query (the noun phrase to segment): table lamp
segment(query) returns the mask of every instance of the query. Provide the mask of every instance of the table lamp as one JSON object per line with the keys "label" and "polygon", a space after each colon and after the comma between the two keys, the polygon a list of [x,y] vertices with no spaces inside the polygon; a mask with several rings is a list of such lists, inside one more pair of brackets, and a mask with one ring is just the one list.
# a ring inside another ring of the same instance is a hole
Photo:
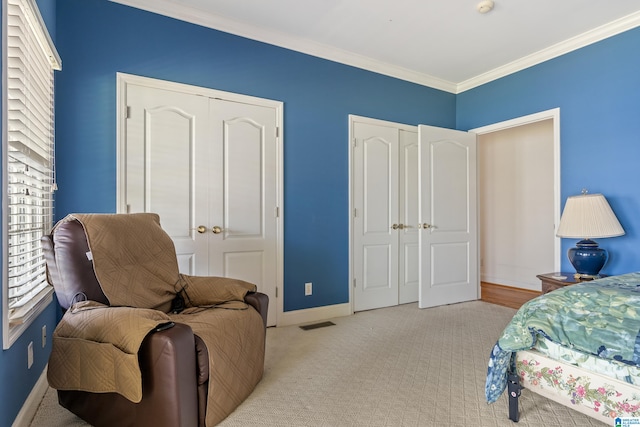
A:
{"label": "table lamp", "polygon": [[576,247],[570,248],[568,252],[568,257],[576,272],[576,278],[586,280],[598,278],[600,271],[607,261],[608,257],[607,250],[598,247],[598,243],[591,238],[604,238],[624,235],[625,232],[619,222],[603,194],[587,194],[587,190],[583,190],[581,195],[568,197],[565,206],[556,235],[563,238],[577,238],[582,240],[577,242]]}

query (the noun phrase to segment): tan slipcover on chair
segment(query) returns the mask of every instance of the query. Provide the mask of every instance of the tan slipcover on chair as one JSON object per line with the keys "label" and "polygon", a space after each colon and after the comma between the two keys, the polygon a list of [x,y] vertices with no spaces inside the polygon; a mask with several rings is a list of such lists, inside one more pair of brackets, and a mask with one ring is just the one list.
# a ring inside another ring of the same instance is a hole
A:
{"label": "tan slipcover on chair", "polygon": [[[173,242],[160,226],[158,214],[77,214],[68,216],[57,224],[50,235],[43,237],[49,281],[54,286],[59,303],[66,311],[54,333],[48,372],[49,384],[58,390],[60,404],[95,426],[212,426],[220,422],[248,396],[262,377],[264,361],[265,327],[268,297],[256,291],[255,285],[235,279],[187,276],[179,273]],[[183,297],[184,310],[177,314],[171,310],[177,296]]]}

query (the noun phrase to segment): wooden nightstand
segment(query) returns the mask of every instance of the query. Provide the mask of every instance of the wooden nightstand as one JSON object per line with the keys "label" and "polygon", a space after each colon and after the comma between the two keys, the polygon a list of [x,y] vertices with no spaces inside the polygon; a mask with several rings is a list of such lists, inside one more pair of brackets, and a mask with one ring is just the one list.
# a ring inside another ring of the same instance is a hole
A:
{"label": "wooden nightstand", "polygon": [[[578,279],[574,277],[574,273],[560,273],[556,272],[554,273],[550,273],[537,275],[536,277],[540,279],[542,284],[542,293],[544,294],[563,287],[566,286],[571,285],[585,281],[590,281]],[[604,274],[600,277],[606,277]]]}

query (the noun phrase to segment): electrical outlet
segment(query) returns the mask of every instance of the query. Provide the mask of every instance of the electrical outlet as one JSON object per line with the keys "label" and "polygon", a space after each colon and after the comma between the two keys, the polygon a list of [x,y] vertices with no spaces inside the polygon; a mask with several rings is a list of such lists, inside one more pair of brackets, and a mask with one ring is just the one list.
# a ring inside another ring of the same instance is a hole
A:
{"label": "electrical outlet", "polygon": [[306,284],[305,282],[305,296],[309,296],[312,295],[312,284],[311,282],[307,282]]}
{"label": "electrical outlet", "polygon": [[43,325],[42,330],[42,347],[43,349],[46,345],[47,339],[46,329],[46,325]]}
{"label": "electrical outlet", "polygon": [[30,369],[32,367],[34,359],[33,352],[33,341],[31,341],[28,345],[28,355],[27,353],[28,359],[28,369]]}

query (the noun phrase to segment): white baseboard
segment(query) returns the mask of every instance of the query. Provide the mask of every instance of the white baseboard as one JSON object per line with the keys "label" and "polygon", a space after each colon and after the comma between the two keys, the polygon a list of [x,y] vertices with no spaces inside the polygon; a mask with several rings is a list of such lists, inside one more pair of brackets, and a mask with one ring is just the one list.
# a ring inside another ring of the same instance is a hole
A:
{"label": "white baseboard", "polygon": [[45,366],[44,370],[27,398],[16,418],[11,427],[29,427],[45,394],[48,390],[47,371],[47,366]]}
{"label": "white baseboard", "polygon": [[279,317],[277,326],[281,327],[325,320],[338,317],[348,316],[352,314],[351,305],[350,303],[345,303],[343,304],[339,304],[327,306],[285,312]]}

